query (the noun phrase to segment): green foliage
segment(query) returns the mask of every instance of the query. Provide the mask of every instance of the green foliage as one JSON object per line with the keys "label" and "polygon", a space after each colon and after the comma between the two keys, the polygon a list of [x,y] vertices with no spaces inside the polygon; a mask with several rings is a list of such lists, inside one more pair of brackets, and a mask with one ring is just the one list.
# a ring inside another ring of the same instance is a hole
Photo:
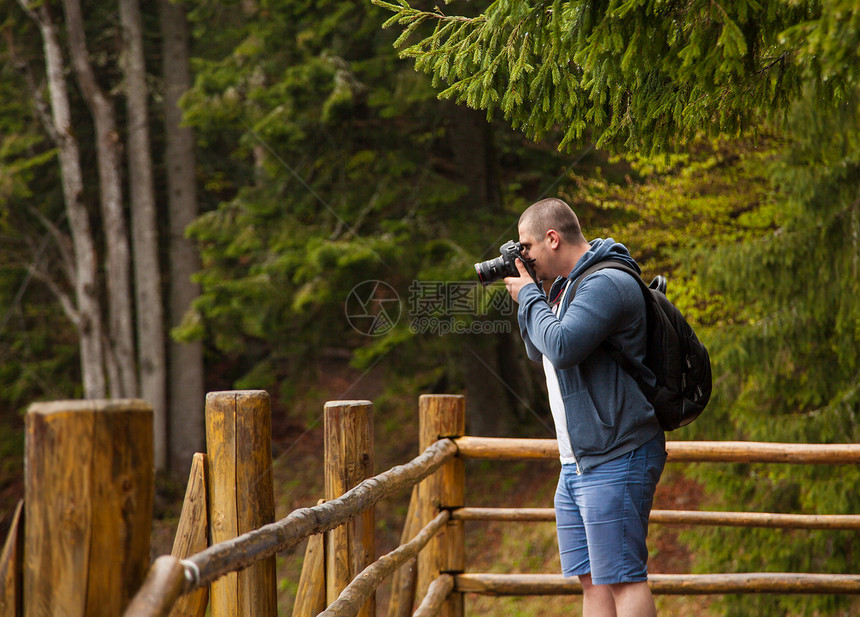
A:
{"label": "green foliage", "polygon": [[[318,2],[281,2],[247,13],[240,6],[204,1],[190,3],[194,29],[212,45],[198,43],[195,86],[184,98],[187,122],[193,126],[203,147],[201,171],[210,208],[187,231],[199,244],[204,267],[197,277],[204,291],[177,335],[183,338],[206,338],[220,353],[244,355],[249,348],[255,349],[240,371],[271,377],[272,371],[253,368],[259,362],[280,367],[277,372],[286,382],[316,357],[335,348],[353,352],[355,365],[366,368],[386,357],[396,367],[427,371],[428,379],[437,380],[440,365],[449,374],[463,352],[439,336],[416,336],[406,315],[388,336],[373,338],[351,329],[344,308],[350,290],[365,281],[382,280],[393,287],[407,310],[412,281],[476,281],[471,264],[493,256],[501,242],[516,233],[511,227],[523,204],[568,162],[559,153],[522,144],[514,132],[486,127],[483,119],[436,100],[430,82],[396,57],[390,36],[378,32],[384,11],[367,2]],[[457,133],[464,128],[476,132],[472,142]],[[230,25],[218,30],[211,20],[226,20]]]}
{"label": "green foliage", "polygon": [[[735,313],[726,309],[719,298],[703,291],[699,280],[700,262],[690,257],[699,251],[705,252],[741,241],[754,241],[773,229],[773,218],[777,208],[776,196],[763,170],[772,164],[781,142],[775,138],[755,140],[695,142],[683,154],[635,155],[611,158],[607,165],[591,176],[572,173],[569,184],[559,193],[580,212],[580,220],[590,236],[611,236],[625,243],[642,266],[645,279],[659,274],[668,276],[670,297],[690,320],[701,328],[706,341],[717,336],[725,320],[735,319]],[[620,176],[615,182],[608,178]]]}
{"label": "green foliage", "polygon": [[[737,422],[755,438],[771,433],[769,418],[753,410],[766,406],[781,415],[780,432],[823,441],[857,439],[854,416],[858,403],[856,387],[860,362],[857,352],[859,314],[857,265],[858,214],[857,179],[859,173],[857,104],[845,106],[832,115],[820,115],[811,101],[797,110],[793,122],[804,132],[797,132],[793,147],[773,168],[773,179],[786,201],[777,219],[778,231],[757,242],[723,249],[712,254],[707,262],[710,283],[730,294],[734,302],[745,307],[750,320],[735,324],[727,334],[737,342],[727,361],[747,375],[747,384],[732,383],[742,396]],[[768,294],[755,293],[766,286]]]}
{"label": "green foliage", "polygon": [[858,81],[858,10],[851,0],[814,0],[798,2],[738,0],[720,3],[698,0],[670,3],[651,0],[496,1],[478,16],[447,15],[440,9],[422,11],[405,2],[372,1],[395,14],[384,24],[404,29],[396,42],[405,57],[414,58],[416,70],[430,73],[442,96],[494,114],[499,109],[507,121],[538,141],[559,125],[566,134],[559,147],[566,147],[591,131],[599,147],[618,149],[665,149],[698,135],[737,135],[766,119],[781,123],[785,113],[806,88],[823,100],[845,101]]}
{"label": "green foliage", "polygon": [[[703,281],[721,293],[732,320],[724,320],[716,347],[725,376],[717,382],[719,399],[730,403],[730,413],[720,413],[724,436],[751,440],[824,443],[858,442],[860,362],[860,310],[857,272],[860,202],[858,198],[860,115],[856,98],[825,113],[812,95],[793,110],[790,124],[793,140],[769,169],[782,206],[771,216],[776,229],[757,240],[719,247],[703,257]],[[845,514],[860,511],[860,476],[854,468],[833,470],[791,466],[769,467],[732,466],[728,471],[699,470],[698,475],[723,508],[765,511]],[[851,533],[793,533],[790,542],[781,534],[739,530],[699,535],[704,549],[700,566],[704,571],[728,562],[734,571],[791,570],[836,573],[857,572],[858,563]],[[846,608],[844,597],[781,599],[761,614],[822,614]],[[727,614],[737,615],[766,610],[763,603],[727,598]],[[725,546],[745,547],[728,556]]]}

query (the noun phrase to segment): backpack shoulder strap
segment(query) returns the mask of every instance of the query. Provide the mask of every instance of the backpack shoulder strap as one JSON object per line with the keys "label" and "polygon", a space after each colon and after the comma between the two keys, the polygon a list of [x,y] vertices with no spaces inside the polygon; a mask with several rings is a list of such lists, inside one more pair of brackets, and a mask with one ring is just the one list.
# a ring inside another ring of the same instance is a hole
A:
{"label": "backpack shoulder strap", "polygon": [[596,263],[587,269],[575,280],[574,285],[571,291],[571,296],[574,296],[581,282],[587,277],[597,271],[608,268],[620,270],[628,273],[637,281],[643,291],[648,292],[648,287],[637,272],[629,266],[619,261],[610,259]]}
{"label": "backpack shoulder strap", "polygon": [[[620,270],[628,273],[636,280],[645,295],[646,307],[651,295],[648,287],[637,272],[632,268],[625,264],[615,260],[604,260],[588,268],[577,278],[571,291],[571,299],[575,296],[579,284],[588,276],[597,271],[608,268]],[[636,380],[641,389],[648,395],[653,389],[630,359],[623,355],[620,350],[606,340],[603,344],[604,348],[618,365]]]}

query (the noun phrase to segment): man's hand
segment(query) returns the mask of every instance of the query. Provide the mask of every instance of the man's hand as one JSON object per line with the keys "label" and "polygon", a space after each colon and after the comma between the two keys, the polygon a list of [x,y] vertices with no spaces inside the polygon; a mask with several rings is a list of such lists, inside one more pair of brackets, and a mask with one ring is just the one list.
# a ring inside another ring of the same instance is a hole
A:
{"label": "man's hand", "polygon": [[520,291],[523,286],[534,282],[521,259],[517,258],[515,263],[520,276],[518,277],[509,277],[503,278],[507,289],[514,301],[518,303],[518,296]]}

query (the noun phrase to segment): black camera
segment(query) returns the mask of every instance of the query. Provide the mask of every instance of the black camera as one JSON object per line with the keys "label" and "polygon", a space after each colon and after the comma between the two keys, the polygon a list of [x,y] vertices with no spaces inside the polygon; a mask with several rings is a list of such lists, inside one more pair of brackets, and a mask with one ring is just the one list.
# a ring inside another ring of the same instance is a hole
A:
{"label": "black camera", "polygon": [[536,280],[532,264],[534,259],[525,259],[522,255],[523,247],[521,243],[509,240],[500,247],[501,257],[474,264],[477,275],[482,285],[486,285],[509,276],[518,278],[519,272],[516,266],[516,258],[521,259],[532,278]]}

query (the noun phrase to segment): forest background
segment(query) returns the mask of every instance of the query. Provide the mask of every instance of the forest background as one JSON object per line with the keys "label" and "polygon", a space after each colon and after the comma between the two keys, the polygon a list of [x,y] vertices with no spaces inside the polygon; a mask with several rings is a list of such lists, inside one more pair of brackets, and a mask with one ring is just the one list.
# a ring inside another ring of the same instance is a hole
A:
{"label": "forest background", "polygon": [[[466,393],[470,434],[552,437],[542,377],[523,355],[513,308],[500,287],[479,287],[472,264],[498,255],[498,245],[516,236],[516,218],[529,203],[546,196],[564,197],[580,215],[587,237],[613,237],[629,247],[647,275],[668,274],[670,293],[711,349],[716,389],[706,416],[670,437],[858,443],[860,304],[860,145],[858,141],[859,12],[852,1],[617,2],[373,3],[314,0],[40,2],[0,1],[0,387],[0,515],[4,527],[21,492],[22,414],[34,400],[142,396],[155,407],[160,517],[168,534],[192,452],[203,450],[202,409],[205,391],[236,388],[266,388],[274,397],[279,511],[313,503],[321,492],[319,435],[324,400],[371,397],[376,404],[378,470],[416,454],[416,396],[427,392]],[[695,491],[685,499],[714,509],[843,514],[860,512],[859,470],[727,465],[673,470],[665,484]],[[857,572],[860,559],[850,533],[746,531],[721,528],[676,534],[655,530],[656,545],[685,557],[657,562],[676,571],[724,572],[765,571]],[[553,570],[554,530],[525,532],[490,528],[470,538],[491,568]],[[468,489],[478,503],[505,497],[548,505],[554,470],[475,466]],[[724,597],[694,608],[716,615],[848,614],[857,607],[843,597]],[[302,553],[281,556],[283,603],[289,603]],[[541,614],[567,605],[554,601],[505,605],[509,614]],[[469,614],[492,614],[504,600],[474,601]],[[400,533],[380,522],[381,547]]]}

